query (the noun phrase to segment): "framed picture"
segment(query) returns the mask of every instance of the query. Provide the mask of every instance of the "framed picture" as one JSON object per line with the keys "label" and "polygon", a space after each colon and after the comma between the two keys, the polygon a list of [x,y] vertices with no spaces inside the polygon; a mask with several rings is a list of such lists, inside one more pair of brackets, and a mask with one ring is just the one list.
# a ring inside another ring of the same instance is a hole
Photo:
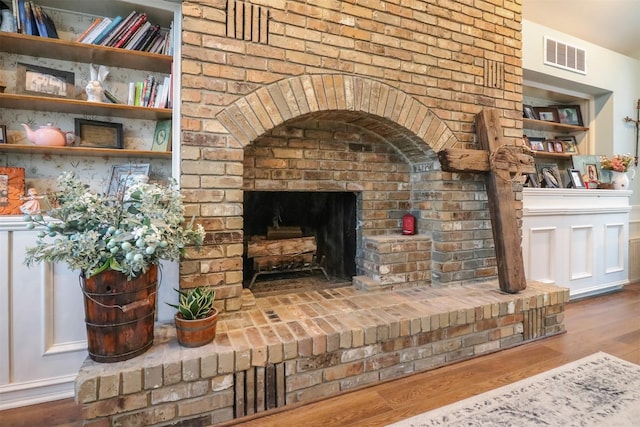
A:
{"label": "framed picture", "polygon": [[579,170],[569,168],[571,169],[567,169],[568,174],[570,179],[571,186],[574,188],[582,188],[582,189],[586,188],[586,187],[583,180],[581,172]]}
{"label": "framed picture", "polygon": [[553,140],[554,146],[554,151],[557,153],[563,153],[564,151],[564,146],[562,141],[555,139]]}
{"label": "framed picture", "polygon": [[571,135],[568,136],[557,136],[554,138],[560,141],[561,141],[564,147],[564,152],[569,153],[573,153],[577,154],[578,152],[578,148],[575,136]]}
{"label": "framed picture", "polygon": [[589,182],[598,182],[599,180],[598,166],[595,164],[587,164],[585,165],[586,171],[586,175]]}
{"label": "framed picture", "polygon": [[0,144],[5,143],[7,143],[7,130],[6,125],[0,125]]}
{"label": "framed picture", "polygon": [[534,107],[534,110],[540,120],[552,122],[559,122],[558,113],[557,109],[554,107]]}
{"label": "framed picture", "polygon": [[107,193],[110,196],[114,196],[118,197],[124,193],[127,187],[141,175],[148,176],[150,168],[150,164],[124,164],[122,165],[113,165],[109,182]]}
{"label": "framed picture", "polygon": [[562,181],[557,164],[539,164],[538,167],[538,174],[540,181],[541,187],[548,188],[562,188]]}
{"label": "framed picture", "polygon": [[524,187],[535,188],[539,188],[540,184],[538,179],[538,175],[535,173],[527,173],[525,178]]}
{"label": "framed picture", "polygon": [[584,127],[581,113],[580,106],[576,105],[570,105],[568,106],[554,106],[557,110],[558,114],[558,119],[560,123],[577,126]]}
{"label": "framed picture", "polygon": [[88,120],[75,118],[75,131],[79,146],[91,147],[110,148],[120,149],[123,148],[123,125],[120,123],[116,123]]}
{"label": "framed picture", "polygon": [[21,215],[20,207],[23,202],[20,197],[24,195],[25,183],[25,168],[5,167],[0,167],[0,215]]}
{"label": "framed picture", "polygon": [[172,124],[171,120],[161,120],[156,123],[156,127],[155,129],[151,151],[171,151],[171,128]]}
{"label": "framed picture", "polygon": [[555,152],[555,144],[553,140],[545,140],[546,148],[547,146],[547,151],[552,153]]}
{"label": "framed picture", "polygon": [[74,73],[29,64],[17,63],[17,72],[16,89],[17,93],[64,98],[74,98],[75,94],[75,80]]}
{"label": "framed picture", "polygon": [[587,165],[592,165],[591,169],[595,169],[595,171],[592,171],[592,175],[597,176],[600,166],[599,156],[591,155],[572,155],[571,160],[572,160],[573,168],[579,170],[583,176],[586,184],[587,179],[585,179],[588,175]]}
{"label": "framed picture", "polygon": [[540,137],[528,137],[528,140],[532,150],[537,151],[545,151],[544,140],[544,138]]}
{"label": "framed picture", "polygon": [[530,119],[533,119],[538,120],[538,117],[532,106],[528,105],[523,105],[523,117]]}

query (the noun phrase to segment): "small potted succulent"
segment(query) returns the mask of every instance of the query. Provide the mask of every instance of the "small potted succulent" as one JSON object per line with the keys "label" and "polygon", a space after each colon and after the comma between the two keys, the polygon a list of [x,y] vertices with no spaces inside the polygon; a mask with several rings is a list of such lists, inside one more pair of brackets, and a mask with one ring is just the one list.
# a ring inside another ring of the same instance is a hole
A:
{"label": "small potted succulent", "polygon": [[215,291],[209,288],[195,287],[197,288],[181,290],[175,289],[179,296],[179,300],[178,304],[167,304],[179,310],[174,317],[176,328],[177,338],[180,345],[187,347],[198,347],[212,342],[215,337],[218,317],[219,313],[213,306],[215,298]]}

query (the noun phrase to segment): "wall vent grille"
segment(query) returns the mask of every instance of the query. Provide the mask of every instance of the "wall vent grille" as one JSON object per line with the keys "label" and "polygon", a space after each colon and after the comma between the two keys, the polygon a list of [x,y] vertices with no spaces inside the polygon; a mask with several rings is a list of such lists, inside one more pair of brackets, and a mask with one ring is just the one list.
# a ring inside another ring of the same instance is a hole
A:
{"label": "wall vent grille", "polygon": [[566,43],[555,40],[545,36],[544,39],[544,64],[549,65],[582,74],[586,75],[586,50],[578,47],[572,46]]}

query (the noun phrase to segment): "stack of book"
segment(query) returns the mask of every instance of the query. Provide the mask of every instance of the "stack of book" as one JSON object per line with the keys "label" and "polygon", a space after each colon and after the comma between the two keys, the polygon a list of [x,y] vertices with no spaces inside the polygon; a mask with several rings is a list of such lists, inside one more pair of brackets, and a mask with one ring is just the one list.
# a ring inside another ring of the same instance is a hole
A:
{"label": "stack of book", "polygon": [[59,38],[57,32],[55,24],[51,18],[40,5],[36,4],[32,1],[20,0],[13,0],[13,10],[16,20],[18,32],[28,35],[52,38]]}
{"label": "stack of book", "polygon": [[98,17],[93,22],[76,40],[77,42],[117,48],[121,48],[170,55],[172,51],[172,24],[169,30],[161,29],[159,25],[154,25],[148,21],[146,13],[132,11],[127,17],[117,16],[113,18],[105,17]]}
{"label": "stack of book", "polygon": [[171,96],[172,76],[168,76],[161,78],[150,75],[142,82],[129,82],[129,88],[128,105],[157,108],[171,108]]}

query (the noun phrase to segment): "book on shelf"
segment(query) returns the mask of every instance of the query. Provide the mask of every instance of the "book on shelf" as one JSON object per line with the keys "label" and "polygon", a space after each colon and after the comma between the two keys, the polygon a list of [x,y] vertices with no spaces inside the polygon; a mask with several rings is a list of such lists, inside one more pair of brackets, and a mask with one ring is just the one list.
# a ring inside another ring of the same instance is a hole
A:
{"label": "book on shelf", "polygon": [[151,27],[151,23],[147,20],[143,25],[139,27],[129,40],[122,46],[125,49],[131,50],[134,45],[143,37],[147,30],[147,29]]}
{"label": "book on shelf", "polygon": [[[17,8],[18,14],[17,18],[18,28],[18,32],[26,34],[25,29],[26,22],[25,17],[25,0],[18,0],[17,3]],[[15,8],[14,10],[14,16],[15,14]]]}
{"label": "book on shelf", "polygon": [[39,34],[36,23],[31,6],[30,1],[24,1],[25,15],[25,34],[35,36],[39,36]]}
{"label": "book on shelf", "polygon": [[145,13],[141,13],[130,26],[123,31],[122,35],[118,37],[118,38],[113,45],[113,47],[118,48],[122,47],[135,33],[147,20],[147,16]]}
{"label": "book on shelf", "polygon": [[112,20],[111,18],[105,17],[100,22],[86,37],[82,39],[82,43],[92,44],[95,39],[103,32],[105,28],[111,24]]}
{"label": "book on shelf", "polygon": [[143,38],[139,41],[137,45],[133,47],[133,50],[143,51],[147,51],[146,50],[149,44],[152,41],[159,30],[159,25],[155,25],[150,28],[149,29]]}
{"label": "book on shelf", "polygon": [[87,37],[90,32],[94,30],[97,25],[99,25],[103,18],[99,17],[94,20],[91,25],[77,37],[75,41],[80,43],[81,42]]}
{"label": "book on shelf", "polygon": [[112,46],[112,42],[124,31],[137,15],[137,11],[132,11],[129,15],[120,22],[100,43],[100,45],[105,46]]}
{"label": "book on shelf", "polygon": [[39,5],[32,3],[34,2],[29,2],[31,6],[33,15],[35,19],[38,30],[39,36],[44,37],[49,37],[46,25],[45,24],[45,20],[44,15],[42,9]]}
{"label": "book on shelf", "polygon": [[50,38],[59,38],[55,24],[50,16],[45,12],[43,14],[45,22],[45,26],[47,30],[49,39]]}
{"label": "book on shelf", "polygon": [[143,82],[135,82],[135,85],[134,106],[142,106],[142,101],[141,103],[143,88]]}
{"label": "book on shelf", "polygon": [[153,143],[152,141],[151,151],[171,151],[172,133],[172,120],[161,120],[156,123],[156,127],[154,132]]}
{"label": "book on shelf", "polygon": [[123,104],[115,95],[106,89],[104,91],[104,95],[106,99],[112,103],[117,104]]}
{"label": "book on shelf", "polygon": [[101,41],[110,34],[111,31],[122,21],[122,17],[117,15],[114,19],[108,18],[111,22],[105,27],[103,29],[94,39],[91,43],[92,44],[100,44]]}

